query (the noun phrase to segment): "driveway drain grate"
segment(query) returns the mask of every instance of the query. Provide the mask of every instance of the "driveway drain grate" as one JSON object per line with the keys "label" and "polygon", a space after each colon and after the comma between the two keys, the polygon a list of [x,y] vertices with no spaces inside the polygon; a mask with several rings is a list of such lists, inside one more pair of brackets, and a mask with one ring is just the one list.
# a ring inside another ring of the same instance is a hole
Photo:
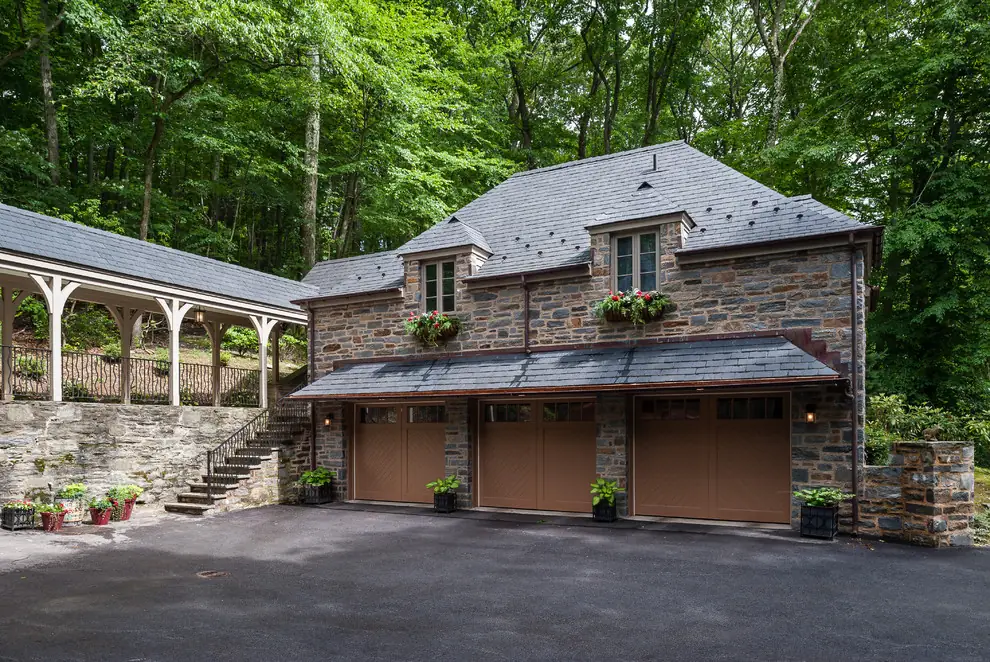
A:
{"label": "driveway drain grate", "polygon": [[205,570],[196,573],[197,577],[209,579],[211,578],[226,577],[230,575],[230,573],[225,571],[209,570]]}

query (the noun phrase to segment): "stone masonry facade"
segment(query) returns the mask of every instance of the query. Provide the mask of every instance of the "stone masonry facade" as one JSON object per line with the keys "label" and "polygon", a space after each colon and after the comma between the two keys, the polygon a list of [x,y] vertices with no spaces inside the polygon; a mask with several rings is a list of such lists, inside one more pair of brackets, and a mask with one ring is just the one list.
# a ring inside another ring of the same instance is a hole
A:
{"label": "stone masonry facade", "polygon": [[51,491],[71,482],[85,482],[93,494],[98,494],[115,484],[134,483],[146,489],[142,499],[146,503],[170,501],[177,492],[187,491],[186,482],[200,480],[206,451],[215,447],[258,414],[258,409],[94,404],[90,403],[16,402],[0,404],[0,501],[25,498],[49,498]]}
{"label": "stone masonry facade", "polygon": [[893,445],[889,466],[867,467],[864,483],[864,497],[861,502],[860,533],[867,536],[938,548],[944,547],[969,546],[973,544],[972,526],[975,510],[974,475],[974,448],[970,442],[900,442]]}
{"label": "stone masonry facade", "polygon": [[[408,358],[419,359],[480,351],[522,352],[524,339],[526,287],[529,295],[529,347],[534,349],[602,343],[631,343],[711,337],[715,335],[780,332],[846,376],[852,359],[852,337],[850,248],[840,246],[767,254],[712,257],[685,263],[674,254],[682,245],[683,227],[679,221],[660,226],[659,287],[677,306],[661,320],[640,326],[598,322],[592,307],[611,290],[610,234],[602,232],[590,235],[591,265],[563,275],[532,278],[524,285],[520,277],[491,281],[471,281],[477,258],[467,249],[455,250],[456,316],[462,321],[462,333],[441,347],[424,347],[404,333],[403,324],[410,314],[423,312],[420,260],[405,260],[405,284],[401,291],[309,302],[313,317],[313,374],[316,379],[332,370],[336,361]],[[793,389],[791,396],[793,489],[822,485],[852,489],[852,398],[841,386]],[[626,430],[626,396],[598,396],[597,473],[627,485],[632,440]],[[449,401],[448,471],[462,477],[465,504],[471,500],[470,468],[474,446],[459,403]],[[319,433],[318,454],[337,470],[341,485],[346,484],[346,440],[351,437],[343,422]],[[861,366],[857,399],[861,443],[865,411],[864,377],[865,335],[857,338]],[[855,257],[860,329],[866,310],[862,252],[857,250]],[[805,423],[805,404],[817,405],[817,422]],[[793,522],[799,521],[799,504],[792,504]],[[849,530],[849,510],[843,513],[843,528]],[[341,404],[321,403],[319,413]]]}

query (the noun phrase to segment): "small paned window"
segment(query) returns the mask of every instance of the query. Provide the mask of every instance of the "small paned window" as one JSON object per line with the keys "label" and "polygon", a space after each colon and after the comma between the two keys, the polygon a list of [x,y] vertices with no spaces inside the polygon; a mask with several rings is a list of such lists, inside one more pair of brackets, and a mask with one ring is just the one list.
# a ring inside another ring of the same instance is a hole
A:
{"label": "small paned window", "polygon": [[718,420],[750,420],[783,419],[784,415],[783,408],[783,398],[778,396],[770,397],[749,397],[719,398],[716,407]]}
{"label": "small paned window", "polygon": [[359,419],[362,424],[393,424],[398,422],[396,407],[361,407],[359,413]]}
{"label": "small paned window", "polygon": [[558,402],[556,403],[544,403],[543,408],[543,420],[546,422],[594,422],[595,416],[594,403],[590,402]]}
{"label": "small paned window", "polygon": [[453,313],[455,306],[455,261],[441,261],[424,265],[425,311],[429,312],[435,310],[444,313]]}
{"label": "small paned window", "polygon": [[485,421],[502,423],[505,422],[530,422],[532,413],[530,404],[491,404],[485,406]]}
{"label": "small paned window", "polygon": [[701,415],[701,398],[667,399],[648,399],[640,401],[640,414],[643,419],[666,420],[698,420]]}
{"label": "small paned window", "polygon": [[445,406],[441,405],[428,405],[424,406],[412,406],[408,407],[408,423],[441,423],[446,422],[446,415]]}
{"label": "small paned window", "polygon": [[618,236],[614,244],[615,255],[613,289],[624,292],[637,289],[644,291],[655,291],[658,286],[658,234],[655,230],[649,232]]}

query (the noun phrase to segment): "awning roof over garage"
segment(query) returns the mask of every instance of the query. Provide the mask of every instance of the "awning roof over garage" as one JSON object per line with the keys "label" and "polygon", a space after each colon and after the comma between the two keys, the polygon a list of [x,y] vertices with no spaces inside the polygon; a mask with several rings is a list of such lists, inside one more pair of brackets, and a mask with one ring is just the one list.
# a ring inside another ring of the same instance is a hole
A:
{"label": "awning roof over garage", "polygon": [[619,390],[672,386],[689,387],[836,381],[842,378],[837,372],[782,337],[753,337],[749,338],[674,342],[645,345],[522,353],[466,356],[425,361],[395,361],[345,364],[295,394],[294,398],[325,399],[375,398],[467,394],[523,393]]}

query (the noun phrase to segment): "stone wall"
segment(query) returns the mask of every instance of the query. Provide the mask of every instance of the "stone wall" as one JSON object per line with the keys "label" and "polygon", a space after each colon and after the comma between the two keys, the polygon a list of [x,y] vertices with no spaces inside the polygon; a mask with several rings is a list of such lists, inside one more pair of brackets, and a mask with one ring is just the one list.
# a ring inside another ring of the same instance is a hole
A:
{"label": "stone wall", "polygon": [[258,409],[124,405],[84,403],[18,402],[0,404],[0,500],[41,497],[49,492],[49,483],[56,489],[69,482],[85,482],[95,494],[115,484],[133,483],[145,487],[144,502],[171,501],[177,491],[186,491],[186,481],[198,480],[205,467],[205,453],[227,438],[259,413]]}
{"label": "stone wall", "polygon": [[615,481],[620,492],[615,499],[619,516],[628,516],[629,463],[628,458],[630,450],[627,411],[627,397],[623,395],[602,395],[597,398],[595,407],[596,417],[596,476]]}
{"label": "stone wall", "polygon": [[863,497],[860,502],[860,531],[862,535],[933,547],[968,546],[973,544],[972,526],[975,509],[974,478],[974,449],[970,442],[900,442],[893,445],[889,466],[872,466],[865,469]]}

